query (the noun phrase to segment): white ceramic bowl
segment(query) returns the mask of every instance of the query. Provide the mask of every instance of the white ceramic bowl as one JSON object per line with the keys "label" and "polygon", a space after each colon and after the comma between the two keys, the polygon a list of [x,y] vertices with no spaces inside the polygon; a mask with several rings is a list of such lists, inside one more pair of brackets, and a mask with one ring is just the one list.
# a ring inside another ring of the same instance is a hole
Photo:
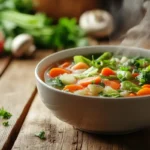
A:
{"label": "white ceramic bowl", "polygon": [[115,133],[120,133],[129,132],[150,126],[150,96],[144,96],[124,98],[104,98],[89,96],[80,96],[69,93],[62,91],[56,89],[47,85],[47,84],[43,82],[43,74],[46,69],[52,64],[60,60],[80,54],[82,55],[98,53],[108,51],[112,52],[116,55],[129,56],[139,56],[150,57],[150,51],[138,48],[125,47],[117,46],[97,46],[91,47],[87,47],[71,49],[55,53],[47,57],[40,61],[35,70],[35,74],[37,82],[37,88],[43,102],[52,112],[57,118],[70,124],[79,129],[90,132]]}

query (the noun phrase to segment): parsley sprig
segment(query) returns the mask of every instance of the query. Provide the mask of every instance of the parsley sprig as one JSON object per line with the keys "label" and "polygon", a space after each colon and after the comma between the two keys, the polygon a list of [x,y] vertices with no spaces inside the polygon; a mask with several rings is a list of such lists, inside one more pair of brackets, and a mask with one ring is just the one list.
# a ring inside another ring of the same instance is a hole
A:
{"label": "parsley sprig", "polygon": [[3,108],[1,108],[0,111],[0,117],[2,117],[4,119],[10,119],[12,115],[11,113],[7,111]]}
{"label": "parsley sprig", "polygon": [[8,127],[9,126],[9,122],[8,121],[4,121],[6,122],[3,122],[3,126]]}
{"label": "parsley sprig", "polygon": [[43,131],[38,132],[40,133],[35,134],[35,136],[40,138],[41,140],[45,140],[46,139],[45,134],[45,132]]}

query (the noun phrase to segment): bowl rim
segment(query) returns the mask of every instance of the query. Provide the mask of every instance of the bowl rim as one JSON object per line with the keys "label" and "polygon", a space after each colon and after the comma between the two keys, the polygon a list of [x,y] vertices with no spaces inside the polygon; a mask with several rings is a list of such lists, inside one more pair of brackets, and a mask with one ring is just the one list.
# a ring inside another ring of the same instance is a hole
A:
{"label": "bowl rim", "polygon": [[[98,100],[96,99],[103,100],[112,101],[116,101],[125,99],[126,101],[130,100],[131,102],[131,98],[133,100],[140,100],[144,98],[146,99],[150,98],[150,95],[143,96],[127,97],[116,97],[118,98],[112,97],[103,97],[93,96],[89,96],[79,95],[64,91],[60,90],[48,85],[40,78],[38,74],[38,70],[40,65],[41,64],[48,59],[53,56],[60,55],[63,53],[68,53],[66,52],[71,51],[75,50],[74,51],[79,49],[96,48],[102,47],[105,48],[121,48],[126,49],[126,48],[131,50],[131,49],[135,50],[136,48],[136,50],[148,52],[148,50],[143,48],[127,46],[115,45],[96,45],[94,46],[88,46],[80,47],[65,49],[61,51],[53,53],[45,57],[39,61],[35,68],[35,77],[38,81],[41,84],[49,89],[53,91],[67,95],[75,96],[76,97],[80,97],[80,98],[82,97],[87,99],[91,99],[94,100],[92,99]],[[150,54],[150,51],[149,52]]]}

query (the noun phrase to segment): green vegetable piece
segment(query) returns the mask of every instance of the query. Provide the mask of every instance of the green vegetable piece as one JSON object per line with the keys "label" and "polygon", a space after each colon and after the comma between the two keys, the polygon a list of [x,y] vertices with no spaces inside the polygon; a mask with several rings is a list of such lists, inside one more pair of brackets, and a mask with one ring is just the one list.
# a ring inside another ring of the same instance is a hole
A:
{"label": "green vegetable piece", "polygon": [[[34,14],[32,13],[28,14],[22,13],[20,12],[26,12],[31,10],[32,0],[0,0],[0,12],[1,10],[0,17],[0,29],[4,31],[6,40],[9,37],[14,37],[18,35],[18,34],[25,33],[32,35],[34,39],[35,43],[38,48],[51,48],[55,49],[60,50],[64,48],[67,48],[79,46],[83,46],[88,45],[88,41],[85,37],[85,32],[81,29],[77,23],[77,20],[74,18],[70,19],[65,17],[59,19],[58,23],[56,25],[52,25],[52,19],[48,17],[43,13],[38,13]],[[10,46],[8,44],[6,47]],[[16,11],[16,10],[16,9],[20,11]],[[6,7],[4,6],[7,5]]]}
{"label": "green vegetable piece", "polygon": [[57,77],[53,79],[48,79],[48,81],[47,84],[48,82],[51,86],[58,87],[63,87],[64,86],[63,82],[58,78],[60,77]]}
{"label": "green vegetable piece", "polygon": [[50,45],[54,48],[59,48],[59,49],[72,47],[79,46],[83,46],[84,44],[87,45],[87,43],[85,37],[85,32],[78,26],[77,21],[75,18],[71,18],[71,19],[64,17],[65,18],[60,18],[57,25],[56,26],[55,25],[53,29],[53,33],[50,43],[53,45]]}
{"label": "green vegetable piece", "polygon": [[74,55],[74,59],[73,57],[75,64],[81,62],[83,62],[89,65],[90,67],[91,65],[91,60],[85,57],[80,55],[76,55],[75,57]]}
{"label": "green vegetable piece", "polygon": [[98,73],[98,69],[92,66],[93,67],[91,67],[85,71],[81,74],[79,74],[73,75],[77,78],[84,78],[92,76],[97,74]]}
{"label": "green vegetable piece", "polygon": [[146,67],[149,63],[148,59],[144,58],[140,58],[142,59],[138,59],[136,60],[134,65],[138,68],[142,68]]}
{"label": "green vegetable piece", "polygon": [[3,122],[3,126],[7,127],[8,125],[9,127],[9,122],[7,121],[5,122]]}
{"label": "green vegetable piece", "polygon": [[40,133],[38,133],[34,135],[38,137],[42,140],[45,140],[46,139],[45,134],[45,132],[43,131],[38,132]]}
{"label": "green vegetable piece", "polygon": [[7,10],[16,10],[20,12],[27,13],[32,13],[33,11],[33,1],[31,0],[0,0],[0,11]]}
{"label": "green vegetable piece", "polygon": [[117,76],[119,80],[123,81],[124,80],[128,80],[132,78],[132,75],[130,71],[117,71]]}
{"label": "green vegetable piece", "polygon": [[141,71],[139,76],[137,76],[137,78],[139,81],[141,85],[146,83],[150,83],[150,65],[144,69],[141,70],[143,71]]}
{"label": "green vegetable piece", "polygon": [[108,52],[104,52],[100,57],[95,60],[98,62],[99,62],[103,60],[110,59],[112,57],[112,53]]}
{"label": "green vegetable piece", "polygon": [[92,65],[97,68],[99,68],[99,69],[104,67],[108,67],[114,70],[118,69],[117,68],[117,64],[116,61],[112,60],[103,60],[99,62],[98,61],[93,59],[92,61]]}
{"label": "green vegetable piece", "polygon": [[3,108],[1,108],[0,111],[0,116],[4,119],[10,119],[12,115],[12,114],[7,111]]}
{"label": "green vegetable piece", "polygon": [[95,60],[93,55],[92,60],[92,65],[97,68],[101,68],[106,66],[112,69],[116,69],[116,61],[114,60],[108,60],[112,57],[112,53],[108,52],[103,53],[100,57],[99,57]]}
{"label": "green vegetable piece", "polygon": [[101,96],[110,97],[120,97],[120,93],[116,90],[115,90],[109,86],[106,86],[103,91],[104,92],[100,94]]}
{"label": "green vegetable piece", "polygon": [[119,70],[124,71],[131,71],[133,69],[129,66],[121,66],[120,65]]}
{"label": "green vegetable piece", "polygon": [[140,86],[137,85],[129,81],[123,81],[121,84],[121,89],[124,90],[131,91],[132,92],[136,92],[140,90],[141,89]]}
{"label": "green vegetable piece", "polygon": [[33,1],[31,0],[5,0],[8,1],[12,1],[14,4],[17,10],[24,13],[32,13],[33,11]]}
{"label": "green vegetable piece", "polygon": [[47,17],[43,14],[39,14],[33,15],[21,13],[16,11],[8,10],[6,11],[2,11],[0,14],[1,19],[13,22],[14,23],[18,26],[24,29],[36,29],[44,27],[46,27],[47,23]]}

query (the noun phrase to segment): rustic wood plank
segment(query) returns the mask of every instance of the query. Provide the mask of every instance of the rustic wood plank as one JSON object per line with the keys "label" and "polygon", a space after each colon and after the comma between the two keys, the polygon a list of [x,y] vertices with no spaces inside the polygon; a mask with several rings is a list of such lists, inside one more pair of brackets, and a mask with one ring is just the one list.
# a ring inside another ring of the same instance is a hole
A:
{"label": "rustic wood plank", "polygon": [[8,66],[11,60],[11,57],[9,56],[5,57],[0,58],[0,78]]}
{"label": "rustic wood plank", "polygon": [[[148,130],[141,131],[127,135],[98,135],[90,134],[80,131],[73,129],[73,127],[59,120],[55,117],[53,115],[44,105],[38,96],[37,96],[33,102],[28,114],[23,125],[16,141],[12,149],[15,150],[35,150],[33,149],[40,150],[146,150],[150,149],[150,142],[149,144],[150,136],[150,130],[146,129]],[[44,141],[34,136],[34,134],[39,132],[43,129],[46,133],[46,138],[48,138]]]}
{"label": "rustic wood plank", "polygon": [[89,37],[88,40],[89,40],[89,44],[94,46],[95,45],[120,45],[121,41],[122,40],[107,40],[109,39],[105,40],[97,40],[93,38]]}
{"label": "rustic wood plank", "polygon": [[32,59],[13,60],[3,76],[1,77],[0,84],[0,107],[4,107],[5,109],[10,111],[13,115],[11,119],[9,121],[11,126],[7,127],[2,126],[2,119],[0,119],[0,149],[6,150],[11,148],[12,145],[17,136],[17,135],[26,115],[36,92],[35,89],[35,83],[34,70],[36,65],[39,61],[41,59],[45,56],[51,53],[51,51],[41,51],[36,53],[36,56]]}

